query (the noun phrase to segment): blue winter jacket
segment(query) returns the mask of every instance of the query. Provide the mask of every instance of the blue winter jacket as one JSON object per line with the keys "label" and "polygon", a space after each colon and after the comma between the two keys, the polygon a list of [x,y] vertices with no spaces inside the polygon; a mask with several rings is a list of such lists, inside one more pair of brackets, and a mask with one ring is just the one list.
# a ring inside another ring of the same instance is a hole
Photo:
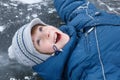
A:
{"label": "blue winter jacket", "polygon": [[120,31],[120,16],[110,13],[104,12],[106,11],[101,11],[97,9],[90,3],[84,0],[54,0],[55,7],[59,15],[66,24],[60,27],[61,30],[70,36],[70,40],[64,47],[62,52],[56,52],[56,55],[51,57],[44,62],[33,67],[33,71],[34,70],[45,80],[120,80]]}

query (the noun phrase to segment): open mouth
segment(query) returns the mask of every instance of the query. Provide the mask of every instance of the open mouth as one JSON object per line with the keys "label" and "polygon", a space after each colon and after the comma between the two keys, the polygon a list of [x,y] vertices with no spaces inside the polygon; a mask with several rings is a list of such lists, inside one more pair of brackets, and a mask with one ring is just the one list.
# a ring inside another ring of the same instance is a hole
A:
{"label": "open mouth", "polygon": [[57,35],[55,43],[59,42],[59,41],[61,38],[61,34],[56,32]]}

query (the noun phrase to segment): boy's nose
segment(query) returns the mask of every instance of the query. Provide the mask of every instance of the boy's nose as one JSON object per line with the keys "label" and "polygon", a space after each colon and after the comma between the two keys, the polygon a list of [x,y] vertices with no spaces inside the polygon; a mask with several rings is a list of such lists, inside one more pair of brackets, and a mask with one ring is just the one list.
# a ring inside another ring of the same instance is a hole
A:
{"label": "boy's nose", "polygon": [[50,34],[51,33],[47,30],[43,32],[43,37],[48,38],[49,38]]}

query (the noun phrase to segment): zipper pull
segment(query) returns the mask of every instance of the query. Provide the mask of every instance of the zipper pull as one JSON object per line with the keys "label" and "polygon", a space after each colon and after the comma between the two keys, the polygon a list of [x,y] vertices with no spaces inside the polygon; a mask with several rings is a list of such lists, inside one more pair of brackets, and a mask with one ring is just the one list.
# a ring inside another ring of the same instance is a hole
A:
{"label": "zipper pull", "polygon": [[88,34],[95,28],[93,27],[91,28],[87,31]]}
{"label": "zipper pull", "polygon": [[53,49],[54,49],[56,55],[60,54],[58,53],[64,51],[62,49],[58,49],[56,45],[53,45]]}

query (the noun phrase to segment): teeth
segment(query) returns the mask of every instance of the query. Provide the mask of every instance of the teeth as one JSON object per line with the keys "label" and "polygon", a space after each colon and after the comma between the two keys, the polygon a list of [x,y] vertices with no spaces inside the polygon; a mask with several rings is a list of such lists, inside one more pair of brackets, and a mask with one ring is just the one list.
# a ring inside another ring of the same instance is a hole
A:
{"label": "teeth", "polygon": [[57,33],[55,33],[55,38],[54,42],[56,43],[57,37]]}
{"label": "teeth", "polygon": [[61,38],[60,34],[56,32],[55,37],[55,43],[57,43],[60,39]]}

